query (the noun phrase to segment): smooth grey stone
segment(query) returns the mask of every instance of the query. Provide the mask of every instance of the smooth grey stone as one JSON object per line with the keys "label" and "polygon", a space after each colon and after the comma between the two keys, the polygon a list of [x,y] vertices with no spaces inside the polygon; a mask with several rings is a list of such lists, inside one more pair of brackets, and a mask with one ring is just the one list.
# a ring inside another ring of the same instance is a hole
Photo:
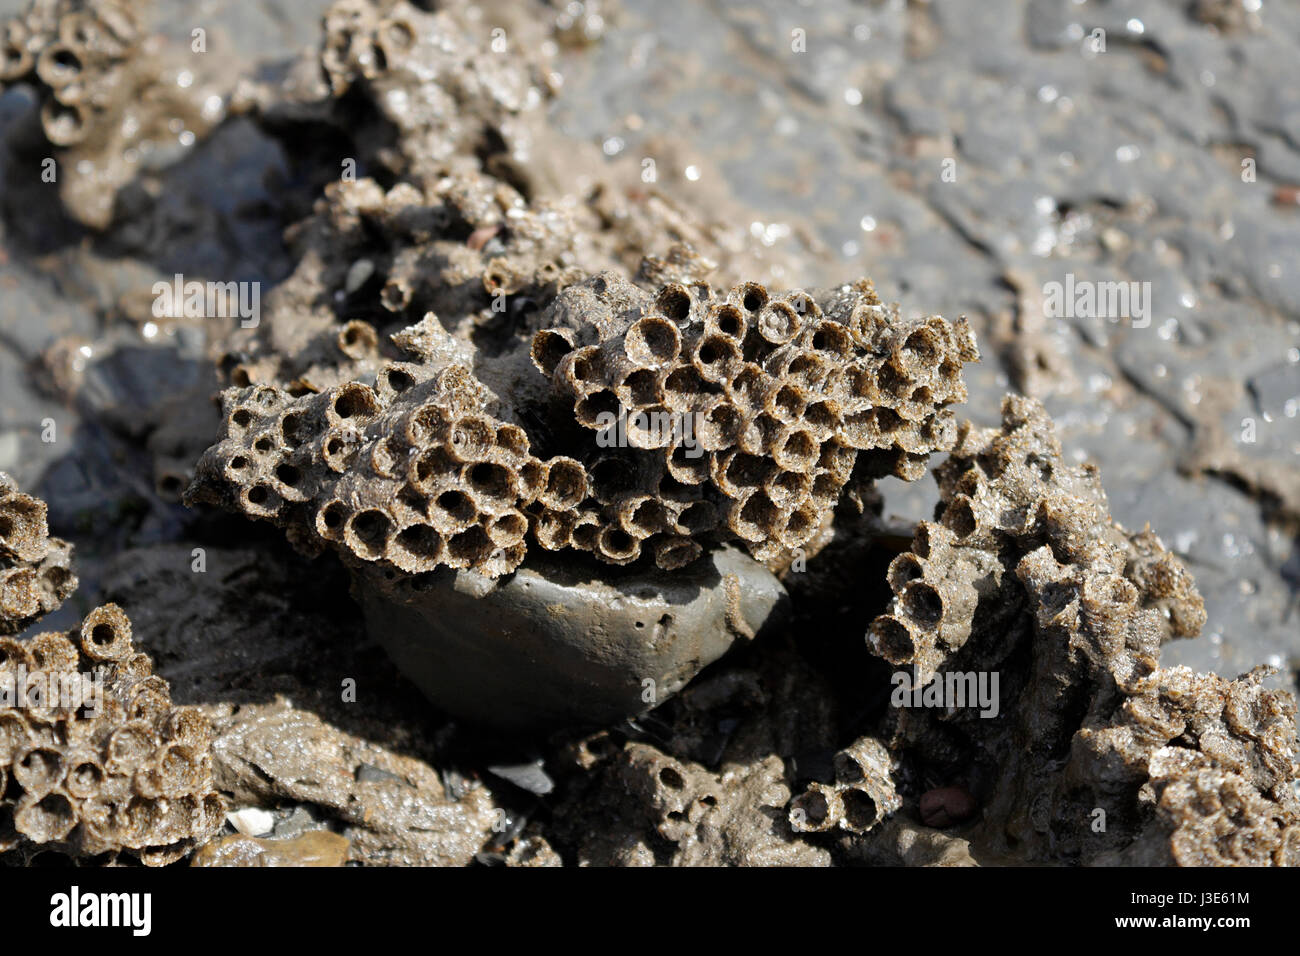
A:
{"label": "smooth grey stone", "polygon": [[789,599],[781,583],[757,561],[726,547],[682,570],[626,573],[565,558],[533,555],[514,573],[494,582],[474,573],[442,570],[419,576],[387,578],[382,570],[366,565],[353,572],[370,635],[387,649],[397,665],[436,705],[462,718],[514,732],[539,732],[574,725],[606,725],[650,710],[677,692],[705,666],[722,656],[737,640],[746,641],[787,614]]}

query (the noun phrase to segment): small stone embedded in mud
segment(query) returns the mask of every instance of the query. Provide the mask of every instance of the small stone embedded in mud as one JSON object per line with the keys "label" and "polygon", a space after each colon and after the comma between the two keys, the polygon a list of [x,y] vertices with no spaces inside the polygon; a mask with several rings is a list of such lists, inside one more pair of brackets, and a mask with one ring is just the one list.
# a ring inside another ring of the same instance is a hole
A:
{"label": "small stone embedded in mud", "polygon": [[351,845],[346,838],[327,830],[310,830],[296,837],[285,839],[260,839],[243,834],[217,837],[193,855],[190,865],[198,867],[337,867],[347,864]]}
{"label": "small stone embedded in mud", "polygon": [[227,813],[226,822],[242,835],[252,837],[262,836],[271,832],[275,824],[274,816],[268,811],[253,807],[248,807]]}
{"label": "small stone embedded in mud", "polygon": [[974,815],[977,809],[976,801],[966,788],[958,786],[948,786],[928,791],[921,795],[918,808],[921,819],[925,825],[938,828],[943,828],[964,822]]}
{"label": "small stone embedded in mud", "polygon": [[523,763],[490,765],[485,769],[495,776],[538,796],[543,796],[554,791],[554,780],[546,773],[543,760],[539,759]]}

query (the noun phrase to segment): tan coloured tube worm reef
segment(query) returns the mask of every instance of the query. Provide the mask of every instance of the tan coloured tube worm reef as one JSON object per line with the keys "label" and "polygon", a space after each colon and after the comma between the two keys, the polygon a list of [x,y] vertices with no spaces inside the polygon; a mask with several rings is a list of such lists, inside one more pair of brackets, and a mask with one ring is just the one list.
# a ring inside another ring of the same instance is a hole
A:
{"label": "tan coloured tube worm reef", "polygon": [[[1262,813],[1259,856],[1278,863],[1290,858],[1294,831],[1289,696],[1261,689],[1255,677],[1226,688],[1260,704],[1231,732],[1260,759],[1229,761],[1210,729],[1193,732],[1187,754],[1148,734],[1117,771],[1089,752],[1129,733],[1124,715],[1188,699],[1176,688],[1193,677],[1155,665],[1161,639],[1196,635],[1205,615],[1188,573],[1150,531],[1132,536],[1112,525],[1094,472],[1064,465],[1042,408],[1010,400],[1002,436],[953,427],[949,405],[966,399],[959,368],[978,354],[965,322],[904,321],[864,282],[824,292],[776,294],[751,281],[715,293],[701,259],[687,248],[641,264],[630,282],[617,268],[585,276],[575,263],[603,260],[602,242],[474,167],[450,171],[411,146],[431,121],[409,114],[391,118],[408,133],[384,160],[408,179],[385,191],[370,182],[337,184],[299,232],[304,263],[278,295],[294,319],[242,337],[223,404],[226,437],[206,453],[191,494],[282,524],[301,547],[333,546],[355,570],[372,622],[428,608],[397,629],[407,672],[421,673],[412,650],[437,629],[430,623],[453,591],[528,606],[508,577],[531,552],[586,552],[611,565],[653,564],[670,573],[731,540],[777,570],[826,541],[837,502],[871,500],[864,483],[883,474],[919,478],[930,451],[955,451],[939,470],[942,510],[889,569],[895,603],[868,631],[870,648],[923,683],[956,661],[1004,671],[1017,707],[1000,721],[931,728],[931,715],[900,712],[881,738],[902,763],[971,763],[990,780],[976,788],[1007,821],[1006,835],[988,838],[1000,853],[1011,836],[1031,858],[1079,857],[1081,846],[1044,830],[1045,821],[1110,805],[1126,822],[1087,850],[1093,860],[1129,845],[1182,862],[1245,852],[1216,843],[1221,817],[1197,817],[1183,793],[1211,788]],[[834,783],[815,787],[790,805],[793,830],[868,832],[900,804],[880,742],[864,737],[843,752]],[[378,68],[360,49],[385,42],[366,5],[352,5],[346,30],[326,44],[362,65],[346,71],[324,55],[334,89],[360,82],[372,96],[403,82],[400,67]],[[646,422],[663,412],[700,422],[698,458],[664,432],[624,431],[625,448],[594,441],[611,417]],[[358,291],[379,297],[364,323],[300,307],[304,302],[359,301]],[[637,607],[613,645],[640,644],[648,608]],[[621,705],[653,668],[628,654]],[[487,111],[516,136],[527,137],[513,110],[497,101]],[[1036,658],[1028,675],[1007,658],[1033,635]],[[519,656],[505,653],[477,673],[510,672]],[[1090,771],[1060,769],[1055,753],[1064,746]],[[519,315],[494,309],[502,295],[532,304]],[[492,629],[471,627],[477,651],[493,645]],[[555,630],[585,633],[588,618],[580,614]],[[1194,726],[1217,718],[1201,697]],[[436,263],[446,270],[439,281],[416,266]],[[457,130],[452,115],[439,114],[432,126]],[[1262,778],[1241,772],[1261,763],[1274,769]],[[503,696],[528,699],[527,680]],[[608,654],[608,644],[588,644],[579,653]],[[371,328],[389,329],[394,351]],[[439,668],[454,672],[455,652]]]}
{"label": "tan coloured tube worm reef", "polygon": [[[1163,641],[1197,636],[1206,612],[1188,570],[1149,528],[1134,534],[1114,523],[1096,469],[1066,463],[1048,413],[1034,400],[1008,396],[999,429],[957,423],[953,407],[968,400],[962,367],[979,356],[967,321],[905,316],[864,278],[827,289],[779,289],[692,211],[658,196],[631,199],[601,182],[573,197],[552,167],[583,158],[545,128],[546,56],[526,25],[511,37],[519,56],[488,57],[472,17],[455,1],[430,12],[399,0],[340,0],[325,15],[323,43],[282,83],[241,83],[232,106],[287,142],[309,169],[314,134],[328,128],[352,145],[351,173],[327,156],[328,184],[286,238],[297,265],[265,298],[259,321],[217,337],[210,357],[223,385],[184,499],[276,525],[302,554],[343,563],[368,627],[403,673],[449,713],[524,737],[562,729],[549,760],[569,777],[544,834],[534,827],[504,855],[508,862],[559,861],[549,838],[579,863],[739,864],[856,862],[958,865],[990,860],[1040,863],[1287,864],[1300,860],[1294,698],[1266,686],[1263,669],[1231,681],[1158,664]],[[354,796],[379,781],[405,806],[413,786],[459,823],[455,860],[472,858],[492,803],[482,787],[468,796],[395,760],[383,761],[281,700],[246,719],[222,703],[223,741],[195,711],[173,706],[168,687],[134,648],[125,612],[105,604],[74,632],[0,641],[1,667],[100,674],[109,688],[107,716],[0,710],[0,852],[169,863],[205,843],[221,826],[213,759],[224,789],[251,803],[314,802],[344,820],[372,815]],[[120,143],[80,129],[72,73],[95,69],[105,117],[127,108],[119,95],[156,66],[116,24],[113,3],[40,3],[5,34],[4,80],[36,79],[49,141],[105,164],[108,188],[95,208],[64,192],[71,212],[93,226],[106,224]],[[853,706],[875,697],[903,669],[919,684],[953,673],[1000,675],[1000,707],[986,719],[976,709],[892,707],[836,716],[826,677],[790,651],[818,598],[801,571],[842,573],[836,601],[889,589],[860,622]],[[0,477],[0,632],[17,632],[57,606],[74,586],[66,544],[48,537],[43,506]],[[938,451],[939,508],[884,569],[876,478],[923,478]],[[356,839],[374,859],[442,860],[436,841],[399,847],[382,827]],[[199,862],[278,859],[277,848],[245,840],[209,844]],[[117,55],[59,46],[92,21],[123,43]],[[654,709],[654,731],[616,745],[609,729]],[[285,741],[306,742],[267,773],[257,761]],[[301,853],[340,861],[350,850],[330,839]],[[339,787],[321,794],[313,747]],[[735,647],[726,666],[700,673]]]}
{"label": "tan coloured tube worm reef", "polygon": [[55,169],[48,169],[43,157],[27,162],[24,172],[43,183],[56,182],[68,214],[84,225],[101,231],[112,224],[118,192],[128,184],[175,159],[206,134],[225,116],[224,98],[206,79],[194,75],[193,59],[167,49],[161,38],[147,34],[145,23],[150,4],[144,0],[34,0],[23,14],[0,25],[0,88],[23,83],[33,84],[38,94],[40,133],[54,151]]}
{"label": "tan coloured tube worm reef", "polygon": [[78,582],[70,567],[72,548],[67,542],[49,535],[46,503],[21,492],[7,474],[0,472],[0,635],[18,633],[40,618],[53,611],[76,589]]}
{"label": "tan coloured tube worm reef", "polygon": [[[199,847],[219,830],[225,815],[224,803],[213,787],[210,722],[197,708],[174,706],[167,682],[153,673],[152,659],[134,648],[130,621],[118,606],[106,603],[90,612],[79,627],[67,633],[42,632],[22,640],[0,636],[0,858],[26,860],[47,853],[105,864],[127,855],[153,867],[177,861]],[[77,586],[69,566],[70,547],[46,535],[44,502],[18,492],[7,475],[0,473],[0,563],[9,555],[29,563],[0,571],[1,625],[12,633],[48,614]]]}
{"label": "tan coloured tube worm reef", "polygon": [[[399,177],[388,189],[369,178],[331,183],[310,217],[290,230],[299,267],[269,295],[258,327],[232,332],[214,357],[227,376],[219,440],[202,455],[186,497],[278,524],[305,553],[335,550],[350,568],[375,633],[434,700],[462,714],[510,727],[608,721],[652,708],[740,637],[751,638],[786,601],[769,572],[814,552],[840,501],[871,499],[870,481],[885,475],[916,480],[931,452],[947,450],[956,434],[950,405],[966,399],[960,368],[978,356],[967,322],[904,317],[864,280],[827,290],[776,292],[753,280],[714,286],[715,264],[682,242],[660,259],[636,252],[592,210],[542,196],[507,160],[543,137],[528,80],[541,70],[529,58],[479,57],[453,7],[429,14],[404,3],[340,3],[325,17],[326,41],[285,95],[263,88],[242,89],[237,101],[273,130],[303,122],[349,124],[359,97],[388,122],[387,135],[359,137],[363,158]],[[567,566],[577,574],[545,575],[563,596],[544,604],[511,573]],[[465,608],[470,640],[438,626],[459,593],[487,598]],[[506,148],[490,162],[471,114],[485,122]],[[680,571],[690,588],[666,588],[661,572]],[[629,597],[600,598],[600,577]],[[468,684],[454,679],[457,663],[478,676]]]}

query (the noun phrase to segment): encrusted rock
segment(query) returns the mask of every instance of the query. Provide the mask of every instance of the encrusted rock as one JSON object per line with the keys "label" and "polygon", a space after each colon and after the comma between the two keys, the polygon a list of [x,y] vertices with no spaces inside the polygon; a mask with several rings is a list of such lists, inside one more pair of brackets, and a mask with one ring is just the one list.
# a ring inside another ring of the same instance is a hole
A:
{"label": "encrusted rock", "polygon": [[865,833],[898,809],[903,804],[895,789],[891,774],[891,757],[881,742],[871,737],[863,737],[835,755],[833,762],[835,780],[830,783],[815,782],[791,802],[788,815],[791,826],[796,832],[821,832],[838,828],[856,834]]}
{"label": "encrusted rock", "polygon": [[388,578],[376,569],[359,568],[356,579],[368,629],[406,675],[434,701],[457,715],[531,735],[570,724],[604,725],[649,710],[679,691],[700,669],[719,658],[737,641],[744,644],[785,620],[788,602],[783,586],[765,568],[733,549],[721,548],[681,571],[610,572],[549,555],[529,562],[512,575],[494,581],[468,571]]}
{"label": "encrusted rock", "polygon": [[342,867],[348,860],[351,844],[344,836],[325,830],[311,830],[291,839],[264,839],[237,834],[214,839],[195,854],[189,865],[199,867]]}
{"label": "encrusted rock", "polygon": [[124,852],[151,866],[173,862],[203,843],[221,827],[226,810],[212,783],[211,724],[197,708],[173,706],[167,683],[153,674],[151,660],[133,648],[130,623],[118,606],[109,603],[91,612],[77,632],[40,634],[27,641],[0,638],[0,688],[20,688],[21,696],[0,707],[0,783],[0,849],[27,856],[50,851],[76,858],[111,858]]}
{"label": "encrusted rock", "polygon": [[930,776],[965,778],[983,811],[985,848],[1026,860],[1285,863],[1295,860],[1297,835],[1295,699],[1288,693],[1264,688],[1267,667],[1233,681],[1157,664],[1162,640],[1196,636],[1205,619],[1203,604],[1186,569],[1149,530],[1132,535],[1112,521],[1095,469],[1065,463],[1048,414],[1035,400],[1007,397],[1001,429],[962,428],[951,458],[938,469],[941,498],[935,522],[921,522],[912,547],[889,567],[894,604],[872,627],[868,645],[895,665],[912,665],[921,684],[940,671],[1000,673],[1002,713],[985,720],[977,708],[897,711],[890,746]]}
{"label": "encrusted rock", "polygon": [[111,223],[117,193],[124,185],[168,151],[179,152],[207,133],[224,114],[223,99],[179,63],[168,64],[161,48],[161,37],[150,35],[143,22],[148,4],[142,0],[32,0],[23,15],[0,24],[0,87],[23,82],[32,82],[38,91],[40,128],[59,161],[58,188],[70,213],[85,224],[101,230]]}
{"label": "encrusted rock", "polygon": [[20,492],[11,477],[0,471],[0,635],[18,633],[37,620],[56,609],[77,587],[77,579],[71,569],[71,544],[49,535],[46,504],[38,499]]}

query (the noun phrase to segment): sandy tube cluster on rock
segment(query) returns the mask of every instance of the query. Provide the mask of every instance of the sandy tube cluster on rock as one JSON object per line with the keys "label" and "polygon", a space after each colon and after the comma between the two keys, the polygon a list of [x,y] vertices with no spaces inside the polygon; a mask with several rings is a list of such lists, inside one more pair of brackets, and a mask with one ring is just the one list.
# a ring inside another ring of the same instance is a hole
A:
{"label": "sandy tube cluster on rock", "polygon": [[71,544],[49,535],[46,503],[19,491],[11,476],[0,471],[0,634],[16,634],[61,605],[65,598],[75,590],[78,582],[71,569]]}
{"label": "sandy tube cluster on rock", "polygon": [[[1003,432],[964,426],[950,458],[935,469],[942,500],[936,521],[919,523],[911,551],[895,558],[887,572],[894,597],[888,612],[873,622],[868,639],[873,650],[894,665],[912,665],[918,683],[924,683],[978,631],[992,633],[1002,624],[990,616],[1017,614],[1022,606],[1018,561],[1034,552],[1030,567],[1042,568],[1049,557],[1069,565],[1095,566],[1082,599],[1092,621],[1126,625],[1133,619],[1135,645],[1154,658],[1164,638],[1197,636],[1206,618],[1203,603],[1186,569],[1149,530],[1131,535],[1112,522],[1096,468],[1090,464],[1074,467],[1063,462],[1052,422],[1040,405],[1031,399],[1008,397],[1003,404]],[[1136,609],[1151,609],[1157,614],[1134,615]]]}
{"label": "sandy tube cluster on rock", "polygon": [[28,858],[45,851],[104,862],[125,853],[150,866],[177,861],[216,833],[224,819],[224,804],[213,787],[210,722],[197,708],[173,706],[167,683],[153,673],[150,658],[134,649],[129,619],[116,605],[106,604],[89,613],[78,631],[40,634],[27,641],[0,638],[0,680],[27,692],[0,710],[0,851]]}
{"label": "sandy tube cluster on rock", "polygon": [[923,680],[944,670],[1000,672],[1004,713],[988,721],[973,710],[895,710],[891,747],[939,776],[964,775],[984,805],[988,846],[1026,859],[1197,864],[1292,863],[1300,859],[1300,822],[1295,794],[1296,706],[1291,694],[1263,687],[1264,668],[1233,681],[1180,668],[1161,669],[1158,662],[1162,640],[1197,635],[1206,617],[1189,573],[1149,530],[1130,535],[1112,521],[1095,468],[1065,463],[1050,419],[1038,401],[1008,396],[1000,430],[963,426],[951,457],[937,469],[941,493],[936,522],[921,522],[910,550],[894,559],[888,576],[895,595],[890,611],[873,622],[868,645],[893,664],[914,667]]}
{"label": "sandy tube cluster on rock", "polygon": [[[682,568],[715,541],[738,539],[759,559],[772,559],[807,543],[826,520],[851,477],[920,477],[929,452],[948,448],[956,433],[948,405],[966,398],[960,365],[978,356],[967,324],[935,318],[907,322],[880,303],[869,283],[777,298],[754,282],[717,297],[706,283],[665,285],[653,294],[606,272],[563,290],[539,320],[529,354],[548,385],[515,390],[509,406],[496,398],[459,359],[455,341],[433,316],[393,337],[407,360],[383,363],[371,377],[296,397],[273,385],[228,390],[223,397],[224,435],[200,462],[190,494],[287,527],[297,542],[316,536],[358,561],[385,562],[406,573],[446,566],[497,577],[522,563],[529,540],[547,550],[579,549],[611,564],[628,564],[646,554],[662,569]],[[375,347],[373,328],[354,322],[340,333],[338,348],[349,349],[352,337]],[[482,360],[499,368],[519,360],[519,337],[515,351]]]}
{"label": "sandy tube cluster on rock", "polygon": [[220,97],[209,103],[210,92],[192,78],[178,81],[185,68],[164,63],[159,38],[150,36],[144,24],[150,4],[144,0],[33,0],[23,14],[0,25],[0,88],[22,82],[33,83],[38,93],[40,127],[47,142],[57,150],[60,191],[69,212],[84,224],[101,230],[109,225],[117,192],[145,166],[172,145],[185,146],[206,133],[225,112]]}
{"label": "sandy tube cluster on rock", "polygon": [[867,480],[887,474],[910,480],[923,476],[929,453],[950,447],[955,425],[948,404],[966,400],[960,367],[979,356],[965,319],[951,324],[938,317],[909,321],[881,303],[869,280],[812,295],[797,290],[780,297],[750,281],[719,295],[706,283],[664,285],[652,296],[612,277],[598,276],[561,292],[549,326],[535,334],[530,356],[579,425],[598,436],[597,449],[621,443],[644,454],[594,454],[586,462],[597,508],[545,512],[537,517],[552,549],[571,543],[615,564],[634,559],[647,544],[660,568],[673,568],[692,560],[702,549],[691,537],[720,533],[744,542],[754,557],[769,561],[806,544],[826,522],[852,476]]}
{"label": "sandy tube cluster on rock", "polygon": [[816,833],[838,829],[859,835],[870,830],[901,807],[903,801],[896,791],[892,775],[892,757],[879,740],[865,735],[835,754],[833,761],[834,780],[826,783],[816,781],[790,803],[788,816],[793,831],[803,833]]}
{"label": "sandy tube cluster on rock", "polygon": [[[399,2],[343,2],[329,10],[324,44],[280,87],[244,85],[235,100],[269,131],[334,129],[364,172],[384,170],[395,183],[345,176],[326,185],[311,214],[287,231],[297,268],[269,294],[257,328],[231,330],[212,350],[223,382],[221,434],[199,460],[185,498],[279,524],[306,554],[333,548],[350,568],[372,629],[431,698],[460,714],[535,727],[581,718],[603,723],[651,708],[720,654],[738,633],[751,637],[773,607],[766,571],[815,552],[838,502],[870,498],[869,481],[884,474],[917,479],[930,452],[947,449],[956,435],[950,405],[966,398],[961,366],[978,355],[966,321],[907,317],[879,300],[868,279],[819,292],[783,292],[718,277],[761,274],[716,228],[657,194],[613,188],[599,153],[582,196],[571,195],[575,173],[548,178],[549,164],[573,148],[534,149],[550,135],[540,117],[546,75],[525,26],[508,29],[513,57],[487,50],[487,29],[454,3],[429,14]],[[494,590],[480,579],[508,580],[522,565],[537,572],[563,612],[533,616],[533,601],[504,621],[488,612],[537,579]],[[473,594],[468,611],[497,628],[471,646],[438,622],[440,608]],[[601,572],[582,556],[618,567],[613,616],[593,602]],[[712,633],[686,627],[701,607],[729,626]],[[709,560],[735,544],[752,556],[728,555],[729,574],[714,575]],[[690,567],[689,588],[667,588],[654,575]],[[489,708],[466,697],[471,686],[482,701],[507,696],[521,707]],[[380,120],[372,135],[351,121],[358,112]],[[465,670],[477,676],[458,689],[443,676]],[[540,669],[564,677],[540,694]],[[734,581],[758,600],[736,601]],[[321,167],[334,178],[337,156]]]}
{"label": "sandy tube cluster on rock", "polygon": [[[632,203],[597,185],[580,199],[524,175],[545,166],[532,147],[545,133],[536,108],[547,92],[538,54],[511,28],[512,57],[484,47],[484,28],[455,3],[430,14],[403,3],[345,0],[326,13],[326,39],[281,88],[246,84],[237,103],[272,131],[338,126],[350,134],[364,167],[381,166],[400,180],[386,190],[369,177],[328,184],[312,215],[288,232],[300,265],[269,297],[261,326],[228,335],[214,355],[227,382],[224,434],[201,460],[187,500],[210,502],[285,526],[296,544],[309,550],[332,543],[351,561],[380,562],[408,575],[447,566],[497,577],[520,566],[530,542],[548,551],[582,550],[607,563],[684,567],[714,542],[738,539],[758,558],[773,562],[810,542],[853,477],[921,476],[928,452],[947,449],[956,431],[948,405],[966,399],[960,366],[978,355],[966,322],[907,318],[880,302],[867,280],[823,292],[775,294],[754,281],[717,291],[709,283],[717,237],[658,197]],[[357,134],[345,121],[362,103],[383,120],[373,136]],[[622,409],[633,431],[604,427]],[[642,254],[650,242],[671,246],[660,259]]]}
{"label": "sandy tube cluster on rock", "polygon": [[4,44],[0,54],[0,81],[7,84],[33,79],[38,82],[41,96],[40,123],[49,142],[56,147],[72,147],[106,134],[112,110],[120,108],[121,98],[129,93],[125,63],[135,51],[142,32],[137,17],[139,4],[114,0],[59,0],[55,3],[35,0],[21,16],[10,20],[3,25]]}

